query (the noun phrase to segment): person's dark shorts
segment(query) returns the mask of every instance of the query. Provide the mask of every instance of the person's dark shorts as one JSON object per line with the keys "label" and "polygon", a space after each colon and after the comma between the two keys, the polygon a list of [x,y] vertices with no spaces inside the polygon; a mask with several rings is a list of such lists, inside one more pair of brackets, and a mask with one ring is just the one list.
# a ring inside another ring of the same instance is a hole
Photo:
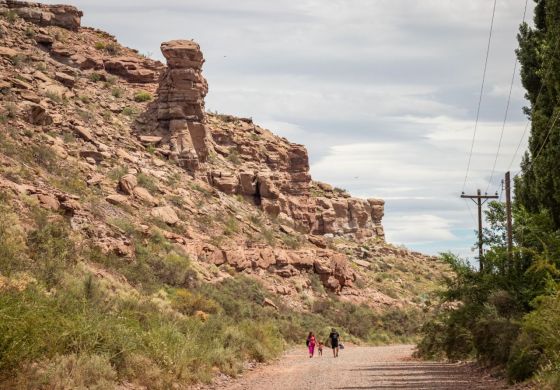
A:
{"label": "person's dark shorts", "polygon": [[331,345],[332,349],[338,348],[339,347],[338,342],[336,343],[332,343]]}

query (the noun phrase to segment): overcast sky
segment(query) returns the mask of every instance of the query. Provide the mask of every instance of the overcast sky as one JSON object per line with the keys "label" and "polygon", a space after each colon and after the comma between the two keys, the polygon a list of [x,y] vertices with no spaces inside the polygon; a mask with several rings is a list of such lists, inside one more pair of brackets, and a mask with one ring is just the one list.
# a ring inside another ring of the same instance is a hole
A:
{"label": "overcast sky", "polygon": [[[206,59],[204,73],[210,87],[206,105],[209,110],[249,117],[278,134],[308,147],[313,178],[347,189],[356,196],[384,198],[387,202],[384,222],[388,241],[429,253],[451,250],[470,257],[474,238],[476,208],[460,199],[474,125],[493,2],[488,0],[288,0],[271,2],[259,0],[150,1],[146,0],[57,0],[46,2],[74,4],[84,11],[83,24],[102,29],[116,36],[120,42],[154,58],[163,59],[158,47],[162,41],[173,39],[193,39],[200,43]],[[466,192],[486,191],[499,140],[514,63],[517,31],[522,19],[525,0],[498,0],[487,77],[474,153]],[[489,187],[489,192],[500,191],[500,178],[508,168],[526,123],[522,111],[524,93],[517,74],[494,182]],[[533,1],[529,1],[528,20],[532,21]],[[518,170],[519,156],[513,163],[513,173]]]}

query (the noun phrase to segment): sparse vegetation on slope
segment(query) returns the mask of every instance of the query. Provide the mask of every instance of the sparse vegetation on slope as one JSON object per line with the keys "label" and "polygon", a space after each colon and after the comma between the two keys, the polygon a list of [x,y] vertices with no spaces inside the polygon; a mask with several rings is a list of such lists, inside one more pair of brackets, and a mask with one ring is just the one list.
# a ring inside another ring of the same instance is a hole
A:
{"label": "sparse vegetation on slope", "polygon": [[[430,296],[447,270],[437,260],[385,244],[381,238],[381,203],[353,199],[353,206],[367,214],[361,231],[374,236],[371,208],[377,207],[375,227],[380,230],[379,237],[358,243],[350,237],[335,239],[302,231],[286,216],[267,212],[254,196],[222,191],[247,163],[272,173],[274,165],[292,161],[300,168],[299,178],[307,179],[306,150],[252,123],[251,119],[224,115],[208,117],[208,128],[222,144],[208,140],[210,151],[204,164],[216,175],[191,175],[160,135],[136,133],[139,124],[150,122],[143,114],[155,103],[158,73],[162,65],[117,44],[108,34],[93,29],[54,25],[38,27],[22,18],[0,17],[2,31],[0,63],[0,238],[0,388],[108,388],[126,386],[164,389],[211,381],[216,374],[237,375],[249,361],[265,361],[277,356],[288,344],[303,343],[309,329],[324,337],[331,326],[338,327],[346,340],[380,343],[414,339],[423,313],[430,307],[420,296]],[[286,189],[271,182],[257,186],[255,177],[248,177],[247,189],[279,198]],[[324,190],[324,198],[350,199],[348,194]],[[348,222],[348,214],[339,218],[337,228]]]}

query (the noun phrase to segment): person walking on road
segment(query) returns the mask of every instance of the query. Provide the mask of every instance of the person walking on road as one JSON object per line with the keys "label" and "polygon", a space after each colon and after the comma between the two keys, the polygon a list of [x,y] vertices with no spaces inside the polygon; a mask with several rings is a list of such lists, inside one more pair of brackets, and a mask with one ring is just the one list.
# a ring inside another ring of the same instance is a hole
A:
{"label": "person walking on road", "polygon": [[307,339],[306,343],[308,347],[309,352],[309,356],[311,359],[314,355],[314,351],[316,343],[316,339],[313,333],[314,332],[310,332]]}
{"label": "person walking on road", "polygon": [[339,348],[340,340],[340,336],[338,332],[337,332],[335,328],[332,328],[331,332],[328,338],[332,349],[333,351],[333,357],[338,357]]}

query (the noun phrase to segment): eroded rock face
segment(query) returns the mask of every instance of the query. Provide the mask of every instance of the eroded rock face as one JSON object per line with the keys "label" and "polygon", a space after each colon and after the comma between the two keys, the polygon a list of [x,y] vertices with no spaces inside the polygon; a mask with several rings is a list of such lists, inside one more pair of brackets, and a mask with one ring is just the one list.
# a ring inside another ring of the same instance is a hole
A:
{"label": "eroded rock face", "polygon": [[357,199],[334,190],[331,186],[312,182],[307,151],[305,147],[278,137],[254,124],[251,119],[228,116],[207,116],[204,109],[204,99],[208,90],[208,85],[201,72],[204,59],[198,43],[187,40],[176,40],[162,43],[161,50],[167,61],[167,68],[161,77],[156,100],[147,111],[147,125],[138,139],[143,143],[156,145],[159,151],[170,159],[176,161],[194,176],[203,179],[223,193],[241,195],[289,228],[305,234],[323,235],[327,234],[351,237],[359,240],[374,237],[385,239],[381,219],[383,215],[383,201]]}
{"label": "eroded rock face", "polygon": [[176,160],[189,171],[194,174],[199,171],[200,165],[206,162],[208,156],[209,140],[208,130],[205,125],[206,119],[204,108],[204,98],[208,90],[207,83],[201,73],[204,60],[198,44],[188,40],[176,40],[162,43],[161,48],[162,52],[166,59],[168,67],[161,78],[155,108],[158,127],[158,133],[162,134],[169,144],[171,158]]}
{"label": "eroded rock face", "polygon": [[19,16],[27,21],[44,26],[56,26],[75,31],[79,29],[83,13],[74,6],[64,5],[49,5],[30,2],[11,0],[0,0],[0,9],[6,8],[16,12]]}
{"label": "eroded rock face", "polygon": [[328,188],[324,188],[319,187],[321,196],[315,198],[317,206],[316,211],[316,221],[312,233],[320,235],[331,234],[335,236],[352,235],[358,239],[365,239],[373,237],[377,237],[384,240],[385,236],[382,224],[382,218],[384,214],[384,201],[380,199],[362,199],[349,197],[347,194],[342,194]]}
{"label": "eroded rock face", "polygon": [[351,287],[356,279],[356,275],[349,265],[348,258],[344,255],[328,249],[308,249],[294,250],[266,247],[268,246],[244,247],[218,248],[206,243],[192,243],[186,245],[187,252],[194,258],[200,261],[211,263],[218,266],[226,263],[238,271],[251,271],[266,270],[283,278],[289,278],[306,273],[317,273],[325,286],[331,291],[339,293],[343,288]]}
{"label": "eroded rock face", "polygon": [[[150,83],[156,81],[157,69],[151,66],[151,61],[147,60],[143,60],[133,57],[117,57],[115,58],[109,58],[104,60],[104,67],[107,72],[123,78],[131,83]],[[98,68],[95,60],[83,58],[85,60],[78,65],[83,69],[92,68]]]}
{"label": "eroded rock face", "polygon": [[308,154],[305,147],[274,136],[269,132],[256,126],[248,119],[221,116],[219,121],[212,120],[210,124],[215,150],[235,163],[218,170],[214,169],[209,176],[209,182],[222,192],[241,195],[253,202],[278,220],[302,233],[320,235],[345,236],[360,240],[376,237],[384,241],[384,231],[381,223],[385,201],[376,199],[355,199],[325,183],[312,182],[309,170]]}

